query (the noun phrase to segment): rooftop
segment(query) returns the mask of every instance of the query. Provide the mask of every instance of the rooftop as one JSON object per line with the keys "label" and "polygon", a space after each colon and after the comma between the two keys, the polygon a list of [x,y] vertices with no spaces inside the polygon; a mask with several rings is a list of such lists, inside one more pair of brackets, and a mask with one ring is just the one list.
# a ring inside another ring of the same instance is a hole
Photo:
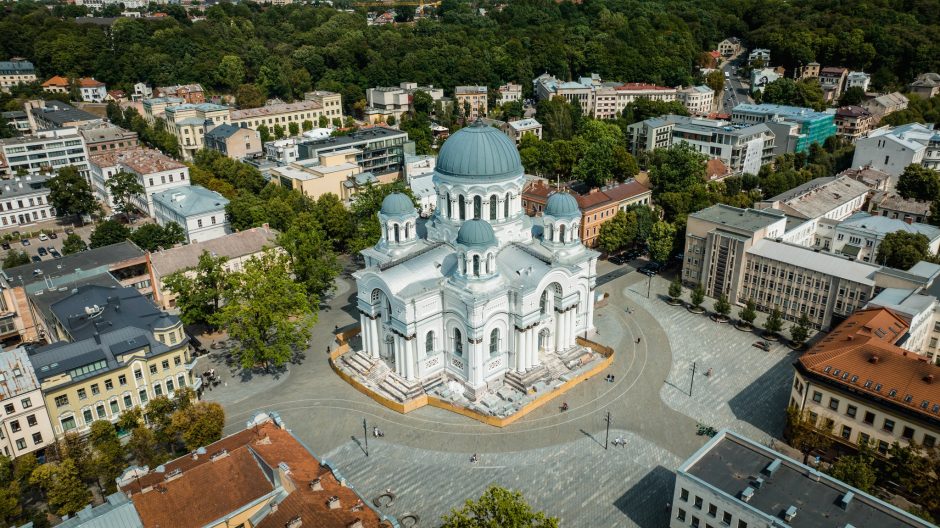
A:
{"label": "rooftop", "polygon": [[486,86],[455,86],[455,94],[459,95],[462,94],[485,94],[489,91]]}
{"label": "rooftop", "polygon": [[96,507],[89,505],[79,511],[72,517],[55,526],[59,528],[144,528],[132,502],[120,491],[106,497],[106,502]]}
{"label": "rooftop", "polygon": [[859,106],[850,105],[840,107],[836,110],[835,115],[839,117],[857,118],[860,117],[870,117],[872,114],[867,110]]}
{"label": "rooftop", "polygon": [[0,181],[0,199],[7,199],[44,192],[48,192],[47,182],[54,176],[51,174],[38,174],[34,175],[30,175],[14,177],[13,179]]}
{"label": "rooftop", "polygon": [[828,114],[824,112],[817,112],[809,108],[766,103],[760,104],[741,103],[734,107],[733,113],[737,114],[740,113],[757,114],[783,118],[787,120],[798,122],[809,121],[820,119],[832,119],[832,114]]}
{"label": "rooftop", "polygon": [[205,214],[218,211],[223,211],[230,201],[217,192],[209,190],[197,185],[178,187],[153,194],[152,198],[155,203],[173,211],[184,217]]}
{"label": "rooftop", "polygon": [[771,204],[776,208],[783,207],[788,213],[810,218],[815,218],[823,216],[833,210],[869,192],[869,186],[846,176],[841,177],[825,177],[817,178],[760,203]]}
{"label": "rooftop", "polygon": [[[728,430],[723,430],[678,468],[677,473],[700,483],[718,492],[738,507],[746,509],[765,519],[767,526],[789,526],[794,528],[827,527],[929,528],[931,524],[782,454]],[[785,522],[782,514],[792,506],[796,508],[796,516]],[[742,492],[749,488],[753,495],[746,503],[742,498]]]}
{"label": "rooftop", "polygon": [[708,208],[690,214],[689,217],[742,230],[747,232],[754,233],[784,219],[783,213],[773,210],[743,209],[722,204],[717,204]]}
{"label": "rooftop", "polygon": [[266,247],[273,247],[276,243],[278,232],[267,227],[257,227],[209,240],[197,242],[151,253],[151,264],[157,274],[164,277],[177,271],[196,267],[200,256],[203,252],[207,252],[216,257],[224,257],[231,259],[251,255],[260,251]]}
{"label": "rooftop", "polygon": [[318,110],[322,108],[321,103],[311,100],[304,100],[291,103],[283,103],[248,109],[233,110],[230,118],[234,121],[259,117],[263,117],[288,113],[311,110]]}
{"label": "rooftop", "polygon": [[35,67],[30,61],[19,59],[21,60],[0,61],[0,73],[7,75],[20,75],[35,74]]}
{"label": "rooftop", "polygon": [[71,295],[51,305],[51,310],[58,323],[70,336],[75,341],[91,337],[97,333],[104,334],[130,326],[152,330],[165,329],[176,325],[180,321],[177,317],[158,310],[153,303],[132,287],[103,286],[88,284],[70,290]]}
{"label": "rooftop", "polygon": [[931,202],[912,199],[905,199],[894,192],[878,192],[872,197],[871,202],[877,209],[882,209],[902,212],[914,215],[925,216],[929,214],[931,206]]}
{"label": "rooftop", "polygon": [[527,118],[509,122],[508,125],[514,129],[518,131],[528,130],[541,127],[541,125],[536,119],[532,118]]}
{"label": "rooftop", "polygon": [[928,224],[912,222],[914,223],[908,223],[900,219],[893,219],[883,216],[877,216],[864,212],[858,212],[843,221],[840,226],[857,228],[883,235],[900,231],[924,235],[932,242],[940,237],[940,228]]}
{"label": "rooftop", "polygon": [[204,134],[208,138],[227,139],[236,133],[242,130],[247,130],[249,129],[244,129],[235,125],[225,123],[214,127]]}
{"label": "rooftop", "polygon": [[33,109],[33,114],[44,120],[51,122],[55,126],[60,127],[69,123],[73,123],[87,121],[101,121],[100,117],[83,110],[77,109],[68,104],[56,101],[44,101],[44,107]]}
{"label": "rooftop", "polygon": [[52,277],[70,274],[79,271],[89,271],[133,260],[143,261],[145,253],[130,241],[124,241],[119,243],[92,249],[64,256],[60,259],[46,260],[36,263],[32,263],[12,268],[0,270],[11,286],[19,286],[21,282],[25,285],[44,281],[46,277]]}
{"label": "rooftop", "polygon": [[112,167],[121,165],[141,175],[186,168],[186,165],[176,161],[157,150],[143,147],[136,147],[130,149],[104,152],[90,155],[89,161],[99,167]]}
{"label": "rooftop", "polygon": [[117,141],[125,139],[137,139],[137,133],[122,128],[114,125],[97,125],[99,126],[84,127],[79,129],[79,133],[85,140],[86,144],[91,143],[97,143],[113,141]]}
{"label": "rooftop", "polygon": [[675,91],[674,88],[659,86],[654,84],[642,83],[626,83],[620,85],[615,88],[618,91],[647,91],[651,90],[662,91]]}
{"label": "rooftop", "polygon": [[7,351],[0,350],[0,401],[39,389],[40,385],[28,356],[27,352],[24,348],[20,347]]}
{"label": "rooftop", "polygon": [[922,418],[940,420],[940,384],[933,381],[940,378],[940,368],[923,357],[900,348],[897,344],[907,333],[908,325],[899,315],[886,308],[867,308],[855,312],[825,338],[817,343],[797,361],[797,368],[813,375],[818,379],[893,408],[902,409]]}
{"label": "rooftop", "polygon": [[879,270],[879,266],[852,260],[826,252],[818,252],[806,247],[776,241],[768,239],[763,239],[756,242],[746,253],[777,261],[795,265],[814,271],[826,274],[869,286],[874,284],[873,274]]}
{"label": "rooftop", "polygon": [[368,127],[344,136],[332,136],[327,138],[304,141],[301,143],[306,146],[311,146],[316,149],[327,147],[353,146],[400,136],[407,139],[407,133],[395,129],[379,126]]}

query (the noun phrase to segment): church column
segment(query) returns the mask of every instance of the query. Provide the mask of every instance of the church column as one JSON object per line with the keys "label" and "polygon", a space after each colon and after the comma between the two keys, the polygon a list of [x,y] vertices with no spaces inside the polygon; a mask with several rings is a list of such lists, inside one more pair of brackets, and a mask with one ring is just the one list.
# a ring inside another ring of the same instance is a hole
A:
{"label": "church column", "polygon": [[414,354],[414,349],[415,339],[405,339],[405,373],[408,380],[414,380],[414,365],[415,361]]}
{"label": "church column", "polygon": [[515,368],[517,372],[521,373],[525,371],[524,339],[524,333],[516,328],[515,335]]}
{"label": "church column", "polygon": [[371,341],[369,336],[370,322],[368,318],[365,314],[360,314],[360,338],[362,345],[362,350],[364,354],[371,357],[370,349]]}
{"label": "church column", "polygon": [[395,333],[394,335],[395,357],[395,370],[398,375],[404,377],[404,347],[403,338]]}
{"label": "church column", "polygon": [[373,360],[380,358],[382,341],[380,338],[380,325],[377,319],[368,318],[368,323],[370,330],[369,334],[370,334],[371,348]]}
{"label": "church column", "polygon": [[524,343],[525,365],[526,370],[531,369],[533,365],[532,358],[532,333],[531,329],[527,329],[524,333]]}
{"label": "church column", "polygon": [[569,348],[574,346],[576,341],[577,333],[577,306],[575,306],[570,309],[569,324],[567,328],[567,334],[568,346]]}
{"label": "church column", "polygon": [[538,366],[539,362],[539,349],[538,326],[529,330],[530,336],[530,368],[534,368]]}
{"label": "church column", "polygon": [[594,290],[590,288],[588,301],[586,304],[587,311],[586,312],[585,325],[585,329],[590,329],[593,323],[594,305]]}
{"label": "church column", "polygon": [[555,337],[556,351],[560,352],[566,349],[565,334],[565,312],[556,312],[556,332]]}

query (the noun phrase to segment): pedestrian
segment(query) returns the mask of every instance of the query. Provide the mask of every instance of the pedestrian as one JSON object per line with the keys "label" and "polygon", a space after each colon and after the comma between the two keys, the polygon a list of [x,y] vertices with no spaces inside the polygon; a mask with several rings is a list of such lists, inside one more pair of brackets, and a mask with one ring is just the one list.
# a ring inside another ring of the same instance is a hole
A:
{"label": "pedestrian", "polygon": [[326,353],[329,354],[331,352],[331,348],[330,345],[327,345],[326,349]]}

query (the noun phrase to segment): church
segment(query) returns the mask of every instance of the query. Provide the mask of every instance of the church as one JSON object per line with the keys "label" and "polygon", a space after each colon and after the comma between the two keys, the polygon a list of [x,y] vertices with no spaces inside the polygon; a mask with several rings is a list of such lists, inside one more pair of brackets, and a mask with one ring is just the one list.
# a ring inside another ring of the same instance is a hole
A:
{"label": "church", "polygon": [[583,246],[579,237],[580,212],[576,200],[568,193],[556,193],[549,197],[542,218],[529,218],[520,202],[525,178],[518,150],[505,134],[478,121],[452,135],[441,148],[433,177],[437,204],[430,219],[421,220],[412,200],[403,194],[387,195],[378,214],[383,234],[377,244],[361,252],[366,266],[355,273],[361,328],[362,355],[387,371],[389,391],[404,399],[443,383],[457,383],[473,399],[488,389],[506,382],[525,391],[539,380],[551,379],[552,373],[564,370],[563,361],[581,352],[575,338],[593,332],[597,252]]}

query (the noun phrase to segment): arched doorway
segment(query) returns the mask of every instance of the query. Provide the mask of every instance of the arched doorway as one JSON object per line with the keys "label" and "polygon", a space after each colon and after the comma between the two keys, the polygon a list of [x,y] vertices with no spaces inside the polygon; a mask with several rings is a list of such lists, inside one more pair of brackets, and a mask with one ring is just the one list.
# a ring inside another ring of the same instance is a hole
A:
{"label": "arched doorway", "polygon": [[551,348],[551,336],[550,332],[548,328],[543,328],[538,335],[538,348],[539,352],[549,352]]}

